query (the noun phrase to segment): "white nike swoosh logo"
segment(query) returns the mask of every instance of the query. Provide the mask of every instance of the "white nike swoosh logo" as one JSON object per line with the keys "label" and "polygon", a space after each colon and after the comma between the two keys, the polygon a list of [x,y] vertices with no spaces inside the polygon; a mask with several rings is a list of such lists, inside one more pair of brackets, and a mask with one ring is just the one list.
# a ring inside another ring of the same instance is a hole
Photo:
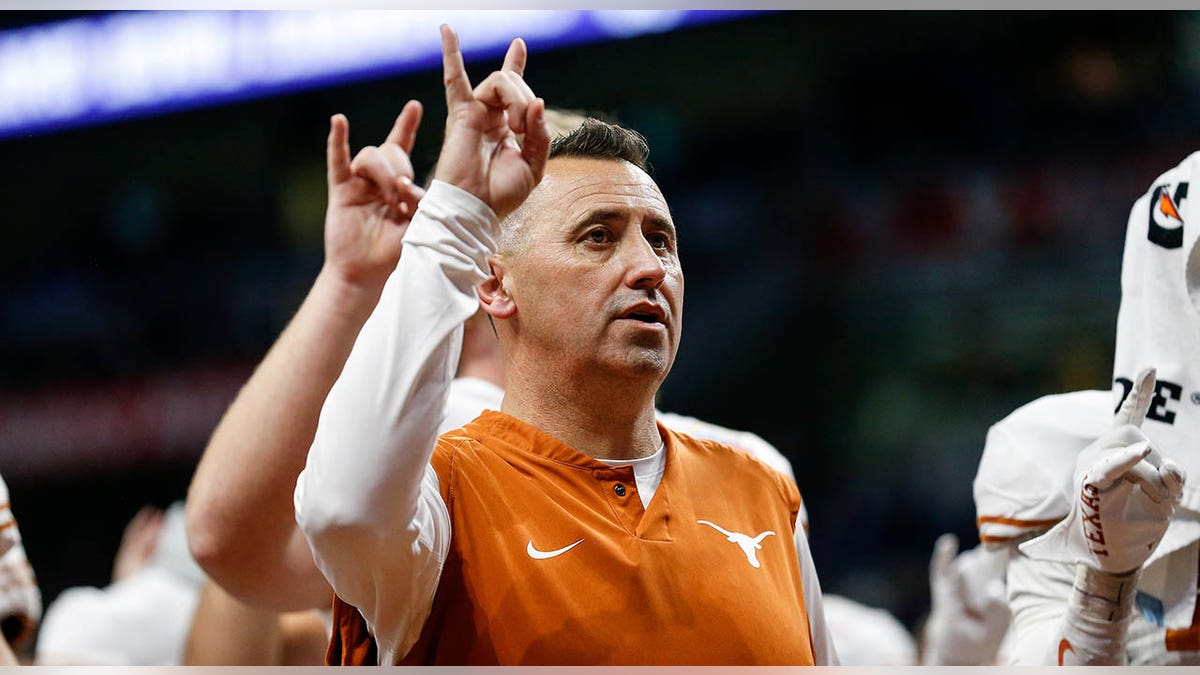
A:
{"label": "white nike swoosh logo", "polygon": [[531,558],[539,560],[547,559],[556,557],[565,553],[584,541],[583,538],[565,547],[552,551],[545,552],[535,549],[531,539],[528,543],[527,548],[527,553]]}

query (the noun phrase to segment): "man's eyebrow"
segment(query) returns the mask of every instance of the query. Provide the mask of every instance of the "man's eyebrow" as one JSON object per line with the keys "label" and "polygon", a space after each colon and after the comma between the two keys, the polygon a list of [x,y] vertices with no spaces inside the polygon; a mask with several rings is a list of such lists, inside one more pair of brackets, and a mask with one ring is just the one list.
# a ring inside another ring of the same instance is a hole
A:
{"label": "man's eyebrow", "polygon": [[[622,221],[627,218],[627,214],[621,211],[610,209],[597,209],[588,212],[576,220],[575,224],[572,229],[572,233],[580,232],[589,225],[598,222],[604,223],[616,221]],[[670,220],[654,214],[648,214],[645,219],[652,227],[675,235],[676,229]]]}

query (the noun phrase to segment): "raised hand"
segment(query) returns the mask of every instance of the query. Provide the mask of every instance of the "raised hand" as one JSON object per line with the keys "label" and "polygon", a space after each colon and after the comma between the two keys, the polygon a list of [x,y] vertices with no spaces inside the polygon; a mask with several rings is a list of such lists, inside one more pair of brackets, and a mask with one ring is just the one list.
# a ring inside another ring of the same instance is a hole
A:
{"label": "raised hand", "polygon": [[[550,136],[544,117],[545,102],[535,96],[523,78],[527,55],[526,44],[519,38],[513,39],[500,71],[494,72],[473,89],[467,76],[457,36],[451,27],[441,26],[444,77],[448,112],[445,137],[435,177],[467,191],[488,204],[501,219],[518,206],[541,179],[549,150]],[[524,144],[519,146],[516,141],[517,134],[524,134]]]}
{"label": "raised hand", "polygon": [[1007,552],[1000,550],[994,552],[980,547],[958,554],[958,538],[947,532],[936,540],[930,563],[931,611],[924,627],[924,646],[921,665],[990,665],[996,663],[996,656],[1010,621],[1005,584],[1005,567]]}
{"label": "raised hand", "polygon": [[1075,487],[1078,491],[1071,514],[1043,536],[1022,545],[1021,550],[1032,557],[1076,561],[1103,572],[1120,574],[1140,568],[1149,557],[1165,532],[1174,508],[1181,496],[1186,474],[1172,460],[1163,457],[1140,429],[1154,395],[1155,371],[1147,368],[1139,374],[1132,389],[1115,416],[1111,429],[1082,452],[1076,462]]}
{"label": "raised hand", "polygon": [[349,122],[343,114],[332,116],[327,148],[328,205],[325,226],[325,266],[346,282],[378,291],[398,262],[402,237],[425,191],[413,182],[414,174],[409,157],[422,116],[422,106],[416,101],[408,101],[382,145],[364,147],[351,161],[349,143]]}

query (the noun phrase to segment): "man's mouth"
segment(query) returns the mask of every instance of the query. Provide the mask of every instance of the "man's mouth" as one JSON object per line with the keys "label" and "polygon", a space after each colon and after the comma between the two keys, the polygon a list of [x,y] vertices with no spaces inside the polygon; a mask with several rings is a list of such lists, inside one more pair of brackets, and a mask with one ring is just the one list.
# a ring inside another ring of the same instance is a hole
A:
{"label": "man's mouth", "polygon": [[618,318],[634,320],[644,323],[651,324],[661,324],[665,325],[666,314],[662,307],[656,304],[647,302],[635,305],[622,312]]}

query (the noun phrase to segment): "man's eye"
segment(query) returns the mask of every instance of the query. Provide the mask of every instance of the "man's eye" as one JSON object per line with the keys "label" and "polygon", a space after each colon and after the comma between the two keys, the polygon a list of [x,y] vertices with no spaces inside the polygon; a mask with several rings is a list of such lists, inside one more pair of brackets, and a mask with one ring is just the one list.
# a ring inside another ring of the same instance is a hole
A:
{"label": "man's eye", "polygon": [[602,229],[596,229],[589,232],[584,236],[588,242],[600,244],[609,242],[609,237],[607,231]]}
{"label": "man's eye", "polygon": [[670,247],[670,240],[665,234],[651,234],[648,238],[649,243],[655,248],[666,249]]}

